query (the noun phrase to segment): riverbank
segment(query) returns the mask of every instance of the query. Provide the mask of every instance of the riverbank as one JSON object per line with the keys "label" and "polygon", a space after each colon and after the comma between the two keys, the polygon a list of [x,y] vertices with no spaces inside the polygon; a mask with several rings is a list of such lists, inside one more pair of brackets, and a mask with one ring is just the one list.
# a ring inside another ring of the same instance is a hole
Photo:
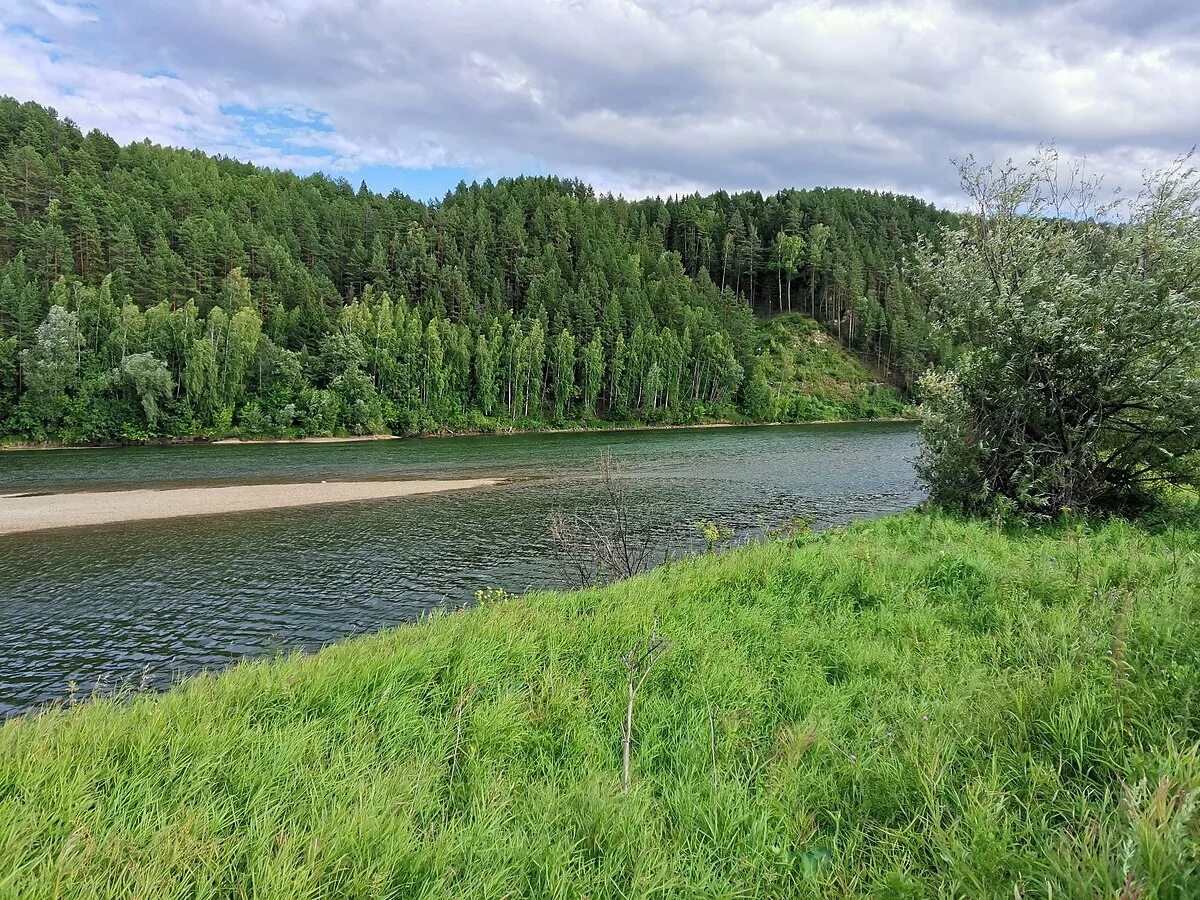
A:
{"label": "riverbank", "polygon": [[462,490],[498,485],[500,478],[388,481],[322,481],[318,483],[262,484],[210,487],[0,495],[0,535],[62,528],[300,507],[376,499],[387,499],[439,492]]}
{"label": "riverbank", "polygon": [[715,421],[679,424],[618,423],[599,421],[594,426],[584,424],[568,427],[475,429],[448,429],[405,435],[352,435],[252,438],[230,437],[215,438],[195,437],[124,443],[71,444],[19,442],[0,444],[0,451],[32,451],[110,449],[122,447],[166,446],[351,443],[453,437],[591,433],[626,432],[752,427],[812,426],[852,424],[915,424],[920,420],[915,416],[860,419],[828,419],[797,421]]}
{"label": "riverbank", "polygon": [[[1200,532],[1194,517],[1157,530],[1120,523],[1011,532],[931,515],[909,514],[673,565],[611,588],[508,599],[332,646],[316,655],[244,664],[161,695],[85,703],[6,723],[0,732],[0,891],[69,896],[689,896],[1196,896],[1200,891]],[[622,790],[622,730],[629,696],[625,655],[653,629],[667,643],[635,698],[629,794]]]}

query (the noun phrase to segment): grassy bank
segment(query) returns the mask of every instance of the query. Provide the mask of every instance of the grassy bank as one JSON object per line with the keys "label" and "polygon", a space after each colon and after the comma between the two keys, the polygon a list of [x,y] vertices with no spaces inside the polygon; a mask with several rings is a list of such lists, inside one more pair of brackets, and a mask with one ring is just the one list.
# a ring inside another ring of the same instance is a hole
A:
{"label": "grassy bank", "polygon": [[785,421],[858,420],[915,416],[915,410],[895,386],[880,382],[858,359],[812,319],[795,313],[787,313],[760,322],[763,349],[760,361],[767,383],[773,416]]}
{"label": "grassy bank", "polygon": [[[385,896],[393,897],[920,896],[1188,897],[1200,892],[1200,528],[1181,524],[1153,532],[1124,524],[1005,534],[984,525],[914,514],[681,564],[605,589],[507,600],[332,647],[316,656],[243,665],[223,675],[194,680],[166,696],[78,705],[0,728],[0,896],[268,897]],[[637,696],[630,792],[621,789],[621,732],[627,696],[624,654],[655,620],[670,644]]]}

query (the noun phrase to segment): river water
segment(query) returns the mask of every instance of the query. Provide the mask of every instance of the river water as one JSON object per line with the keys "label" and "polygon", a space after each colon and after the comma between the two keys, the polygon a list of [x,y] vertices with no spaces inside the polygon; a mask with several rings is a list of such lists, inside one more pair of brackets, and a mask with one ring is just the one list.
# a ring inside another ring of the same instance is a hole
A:
{"label": "river water", "polygon": [[734,527],[742,540],[801,516],[820,527],[907,509],[922,499],[913,468],[918,439],[911,425],[873,423],[421,439],[364,443],[224,445],[0,453],[0,493],[352,479],[499,476],[514,480],[504,486],[471,491],[324,506],[0,536],[0,716],[21,713],[70,694],[125,687],[163,687],[188,674],[267,654],[311,649],[348,636],[412,620],[435,606],[468,603],[477,589],[493,584],[514,591],[562,585],[566,577],[546,531],[554,509],[585,507],[600,497],[599,462],[608,453],[622,465],[635,517],[654,528],[661,544],[683,552],[703,545],[693,522],[708,518]]}

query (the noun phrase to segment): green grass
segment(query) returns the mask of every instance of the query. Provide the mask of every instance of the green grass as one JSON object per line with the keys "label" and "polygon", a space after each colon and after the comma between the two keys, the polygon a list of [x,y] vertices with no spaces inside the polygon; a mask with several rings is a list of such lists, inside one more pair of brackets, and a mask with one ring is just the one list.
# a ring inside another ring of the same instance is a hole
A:
{"label": "green grass", "polygon": [[913,415],[911,410],[896,387],[879,383],[874,375],[833,337],[824,332],[814,320],[796,313],[778,315],[762,321],[763,353],[761,357],[769,387],[774,394],[777,418],[787,421],[887,418]]}
{"label": "green grass", "polygon": [[[913,514],[674,565],[611,588],[509,600],[340,644],[313,656],[246,664],[161,695],[88,703],[9,723],[0,730],[0,897],[842,897],[1200,897],[1200,531],[1195,522],[1152,530],[1121,523],[1006,534],[987,525]],[[656,619],[671,644],[637,696],[632,791],[622,795],[620,734],[627,694],[622,655]]]}

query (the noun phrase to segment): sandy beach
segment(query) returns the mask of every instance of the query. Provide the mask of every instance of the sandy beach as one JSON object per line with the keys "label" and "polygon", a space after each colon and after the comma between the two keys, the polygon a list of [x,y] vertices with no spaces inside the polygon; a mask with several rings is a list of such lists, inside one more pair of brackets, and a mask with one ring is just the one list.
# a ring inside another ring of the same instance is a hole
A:
{"label": "sandy beach", "polygon": [[468,489],[497,485],[502,479],[482,478],[476,479],[294,483],[189,488],[147,489],[31,495],[12,494],[0,496],[0,535],[60,528],[307,506],[374,499],[395,498],[436,492]]}

